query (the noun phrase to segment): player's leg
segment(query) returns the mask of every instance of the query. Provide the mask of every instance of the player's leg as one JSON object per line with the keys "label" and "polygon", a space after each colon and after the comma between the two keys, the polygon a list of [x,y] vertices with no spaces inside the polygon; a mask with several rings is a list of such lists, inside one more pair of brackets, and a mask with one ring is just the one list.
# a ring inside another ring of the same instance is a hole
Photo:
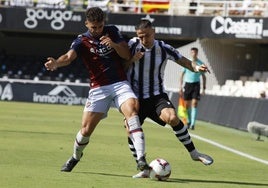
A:
{"label": "player's leg", "polygon": [[185,101],[187,113],[187,124],[188,128],[190,128],[191,122],[191,106],[192,96],[192,92],[193,88],[191,83],[186,83],[185,86],[183,95]]}
{"label": "player's leg", "polygon": [[[111,97],[109,97],[109,92],[105,93],[101,92],[96,92],[94,91],[98,89],[93,89],[89,91],[89,96],[93,96],[93,93],[98,93],[98,95],[95,94],[94,97],[89,97],[85,105],[83,114],[82,119],[82,126],[80,130],[78,132],[75,139],[74,144],[73,154],[62,167],[61,171],[68,172],[72,171],[72,170],[80,160],[81,156],[82,158],[83,151],[88,144],[90,139],[90,137],[99,122],[106,114],[110,106],[111,102]],[[105,90],[98,90],[101,91],[107,91]]]}
{"label": "player's leg", "polygon": [[[137,154],[136,150],[134,146],[133,140],[130,137],[128,133],[128,145],[131,152],[137,164],[138,164]],[[143,170],[141,170],[138,174],[131,176],[134,178],[149,178],[150,170],[151,169],[147,168]],[[128,127],[126,120],[125,122],[125,126]]]}
{"label": "player's leg", "polygon": [[192,99],[191,104],[191,120],[190,129],[194,130],[195,129],[195,125],[197,114],[197,108],[198,100],[196,99]]}
{"label": "player's leg", "polygon": [[200,99],[200,83],[195,83],[194,85],[193,83],[192,99],[190,106],[191,104],[191,120],[190,129],[194,130],[195,129],[195,125],[197,114],[197,108],[198,102]]}
{"label": "player's leg", "polygon": [[[195,147],[193,141],[192,141],[186,126],[183,123],[178,117],[173,106],[166,96],[165,97],[159,100],[159,104],[156,110],[159,115],[159,118],[164,122],[168,124],[172,127],[173,130],[175,135],[181,143],[182,143],[189,153],[192,159],[196,161],[201,161],[204,165],[209,165],[213,163],[213,159],[209,156],[198,152]],[[169,101],[169,104],[168,102],[164,101]]]}
{"label": "player's leg", "polygon": [[137,166],[141,171],[145,168],[149,168],[145,158],[145,143],[143,130],[142,130],[138,115],[139,105],[139,103],[135,95],[129,85],[128,82],[121,82],[117,84],[117,87],[115,87],[115,92],[116,94],[114,98],[115,105],[117,106],[126,119],[127,123],[127,128],[129,132],[129,136],[132,141],[136,151],[138,163]]}
{"label": "player's leg", "polygon": [[[138,114],[141,126],[143,124],[145,119],[146,119],[148,112],[152,110],[150,107],[151,107],[150,101],[144,100],[140,100],[139,103],[139,112]],[[138,162],[137,159],[137,153],[131,138],[129,137],[129,133],[128,135],[128,145],[131,152],[133,156],[136,161],[137,162]],[[128,125],[127,127],[127,122],[125,119],[124,124],[127,129]]]}
{"label": "player's leg", "polygon": [[84,112],[83,114],[82,123],[82,127],[77,134],[74,143],[74,149],[73,154],[68,160],[62,167],[61,171],[65,172],[69,172],[72,171],[72,170],[80,160],[81,156],[82,158],[83,151],[89,142],[90,136],[94,130],[98,123],[102,118],[103,117],[103,113],[89,112]]}

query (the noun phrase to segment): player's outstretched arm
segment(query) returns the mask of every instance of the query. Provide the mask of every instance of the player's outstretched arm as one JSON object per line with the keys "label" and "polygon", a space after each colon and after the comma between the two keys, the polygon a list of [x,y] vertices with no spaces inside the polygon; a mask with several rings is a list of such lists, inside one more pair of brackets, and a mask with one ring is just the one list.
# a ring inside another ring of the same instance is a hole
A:
{"label": "player's outstretched arm", "polygon": [[77,56],[76,52],[73,50],[69,50],[66,54],[62,55],[57,59],[52,58],[54,57],[49,57],[47,58],[47,62],[45,62],[45,66],[47,70],[54,71],[58,68],[61,67],[69,65]]}
{"label": "player's outstretched arm", "polygon": [[183,56],[182,58],[176,61],[176,63],[177,63],[182,66],[192,71],[193,72],[210,72],[207,66],[203,64],[201,65],[197,65],[195,61],[191,61]]}

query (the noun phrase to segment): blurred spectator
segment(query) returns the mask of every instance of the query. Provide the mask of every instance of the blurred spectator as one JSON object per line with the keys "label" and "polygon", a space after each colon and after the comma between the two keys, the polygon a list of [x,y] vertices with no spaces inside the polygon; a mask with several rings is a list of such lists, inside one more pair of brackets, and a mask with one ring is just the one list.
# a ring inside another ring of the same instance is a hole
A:
{"label": "blurred spectator", "polygon": [[[127,5],[128,4],[128,0],[116,0],[118,4]],[[123,6],[122,9],[122,11],[128,11],[129,7]]]}
{"label": "blurred spectator", "polygon": [[64,0],[37,0],[36,3],[36,7],[41,8],[50,8],[65,9],[67,7],[67,3],[69,3]]}
{"label": "blurred spectator", "polygon": [[5,0],[3,4],[7,6],[24,6],[33,7],[34,5],[34,0]]}
{"label": "blurred spectator", "polygon": [[87,2],[88,4],[87,0],[69,0],[70,5],[69,3],[69,5],[72,10],[83,10],[87,8]]}
{"label": "blurred spectator", "polygon": [[260,92],[260,98],[268,98],[267,94],[266,96],[266,91],[264,90]]}
{"label": "blurred spectator", "polygon": [[86,8],[94,7],[98,7],[102,9],[104,11],[108,11],[108,5],[110,1],[111,0],[88,0],[88,7]]}
{"label": "blurred spectator", "polygon": [[191,0],[191,2],[189,4],[190,8],[189,9],[189,13],[192,14],[196,14],[197,6],[197,2],[194,1],[196,0]]}

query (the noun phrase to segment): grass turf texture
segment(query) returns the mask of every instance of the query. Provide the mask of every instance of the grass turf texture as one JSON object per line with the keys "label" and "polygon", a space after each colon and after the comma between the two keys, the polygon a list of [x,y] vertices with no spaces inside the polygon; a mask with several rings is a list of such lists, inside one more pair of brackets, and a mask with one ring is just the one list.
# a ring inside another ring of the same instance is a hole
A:
{"label": "grass turf texture", "polygon": [[[137,173],[135,164],[127,145],[126,133],[123,127],[123,117],[117,110],[111,109],[108,117],[99,124],[91,138],[90,144],[86,148],[82,159],[71,173],[60,172],[61,165],[72,155],[74,137],[79,129],[83,106],[69,106],[11,102],[2,102],[0,104],[0,168],[1,188],[27,188],[31,187],[46,188],[62,188],[85,187],[93,188],[110,187],[130,188],[134,187],[151,188],[179,187],[190,188],[237,188],[268,187],[268,165],[263,164],[240,156],[221,149],[193,138],[194,143],[199,150],[214,157],[215,163],[211,166],[205,166],[199,162],[192,161],[181,143],[179,143],[170,129],[146,122],[143,127],[145,133],[147,157],[148,162],[158,157],[164,158],[171,164],[172,172],[170,179],[166,182],[160,182],[147,179],[132,179],[131,176]],[[248,133],[203,122],[198,121],[196,129],[193,133],[262,159],[268,160],[267,138],[263,142],[255,141],[253,136]]]}

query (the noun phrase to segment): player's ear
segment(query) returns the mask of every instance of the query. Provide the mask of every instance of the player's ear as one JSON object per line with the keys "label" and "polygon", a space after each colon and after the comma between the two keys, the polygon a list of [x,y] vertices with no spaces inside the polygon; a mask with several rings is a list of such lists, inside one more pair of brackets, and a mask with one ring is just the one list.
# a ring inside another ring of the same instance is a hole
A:
{"label": "player's ear", "polygon": [[155,28],[152,28],[152,34],[155,34]]}
{"label": "player's ear", "polygon": [[88,22],[86,19],[85,24],[86,27],[88,23]]}

